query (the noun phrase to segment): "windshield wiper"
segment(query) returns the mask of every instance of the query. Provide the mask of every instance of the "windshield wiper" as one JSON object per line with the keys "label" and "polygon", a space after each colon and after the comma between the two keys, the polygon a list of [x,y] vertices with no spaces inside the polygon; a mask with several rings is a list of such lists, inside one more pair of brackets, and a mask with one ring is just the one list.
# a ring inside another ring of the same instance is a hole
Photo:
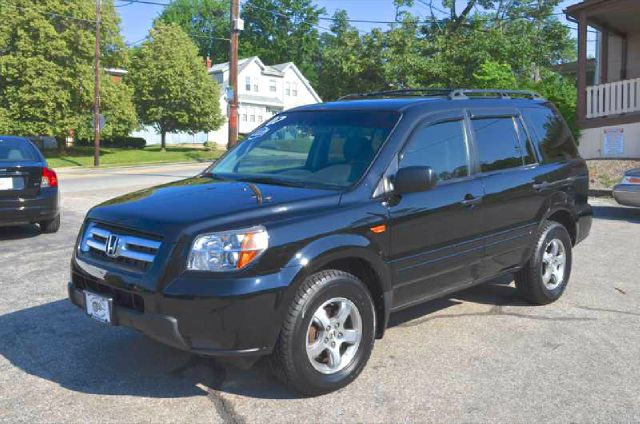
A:
{"label": "windshield wiper", "polygon": [[285,180],[267,176],[238,176],[237,181],[249,182],[254,183],[261,183],[268,184],[285,186],[294,187],[304,187],[308,186],[305,183],[297,181]]}

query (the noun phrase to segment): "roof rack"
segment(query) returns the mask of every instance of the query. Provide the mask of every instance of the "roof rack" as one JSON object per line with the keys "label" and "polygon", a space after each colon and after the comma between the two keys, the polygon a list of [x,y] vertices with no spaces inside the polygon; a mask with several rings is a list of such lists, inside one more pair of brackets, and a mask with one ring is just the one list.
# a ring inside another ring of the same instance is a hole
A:
{"label": "roof rack", "polygon": [[416,88],[414,89],[400,89],[379,91],[363,93],[355,93],[344,95],[337,100],[347,100],[371,97],[418,97],[441,96],[449,96],[453,89],[445,88]]}
{"label": "roof rack", "polygon": [[490,89],[455,89],[450,92],[449,97],[452,99],[461,99],[491,97],[497,97],[507,99],[515,97],[528,98],[534,100],[543,98],[536,92],[525,90],[512,90]]}
{"label": "roof rack", "polygon": [[350,100],[366,98],[405,97],[448,97],[453,100],[458,100],[474,98],[499,98],[504,99],[515,98],[526,98],[534,100],[543,98],[537,93],[532,91],[522,90],[481,89],[462,89],[440,88],[417,88],[413,89],[401,89],[349,94],[341,97],[337,100]]}

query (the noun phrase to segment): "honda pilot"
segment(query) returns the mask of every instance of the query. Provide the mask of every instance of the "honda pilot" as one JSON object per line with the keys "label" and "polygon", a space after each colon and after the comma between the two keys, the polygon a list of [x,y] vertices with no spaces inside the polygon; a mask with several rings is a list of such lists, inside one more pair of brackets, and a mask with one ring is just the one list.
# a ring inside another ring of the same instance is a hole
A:
{"label": "honda pilot", "polygon": [[347,385],[360,374],[393,312],[498,278],[513,276],[518,293],[534,305],[555,302],[567,288],[572,266],[572,248],[589,234],[593,211],[587,202],[588,171],[567,125],[550,102],[529,92],[423,89],[353,95],[341,101],[297,107],[274,116],[198,176],[121,196],[90,209],[81,229],[71,263],[70,300],[91,317],[106,324],[131,327],[163,343],[200,355],[231,358],[248,367],[262,355],[270,355],[276,372],[286,384],[309,396],[327,393]]}

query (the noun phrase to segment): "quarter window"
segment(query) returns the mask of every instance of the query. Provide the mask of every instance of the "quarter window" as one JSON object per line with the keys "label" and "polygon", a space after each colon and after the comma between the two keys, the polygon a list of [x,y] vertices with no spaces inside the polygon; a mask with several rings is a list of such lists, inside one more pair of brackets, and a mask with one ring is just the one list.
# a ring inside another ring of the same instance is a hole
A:
{"label": "quarter window", "polygon": [[550,109],[546,108],[531,108],[522,110],[529,125],[533,129],[537,138],[540,152],[544,161],[549,162],[565,161],[577,157],[578,153],[573,137],[568,127],[559,116]]}
{"label": "quarter window", "polygon": [[522,148],[515,127],[513,118],[509,117],[501,118],[482,118],[472,120],[472,126],[475,133],[476,142],[478,149],[481,171],[486,172],[507,169],[521,166],[524,164]]}
{"label": "quarter window", "polygon": [[456,178],[468,176],[469,172],[467,147],[463,120],[454,120],[435,124],[421,128],[414,134],[401,155],[400,167],[419,166],[430,166],[438,176],[439,180],[444,181]]}

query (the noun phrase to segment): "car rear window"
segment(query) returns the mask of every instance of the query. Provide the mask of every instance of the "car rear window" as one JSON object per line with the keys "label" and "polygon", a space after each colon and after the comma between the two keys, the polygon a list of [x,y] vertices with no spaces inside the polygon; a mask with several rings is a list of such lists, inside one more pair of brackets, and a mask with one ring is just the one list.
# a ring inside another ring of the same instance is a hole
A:
{"label": "car rear window", "polygon": [[560,116],[552,110],[548,108],[528,108],[523,110],[524,115],[528,125],[534,131],[543,161],[547,163],[552,162],[564,161],[578,157],[578,151],[572,135],[568,127]]}
{"label": "car rear window", "polygon": [[28,141],[19,139],[5,138],[4,139],[0,137],[0,162],[18,162],[35,161],[39,160],[38,156],[34,149]]}

